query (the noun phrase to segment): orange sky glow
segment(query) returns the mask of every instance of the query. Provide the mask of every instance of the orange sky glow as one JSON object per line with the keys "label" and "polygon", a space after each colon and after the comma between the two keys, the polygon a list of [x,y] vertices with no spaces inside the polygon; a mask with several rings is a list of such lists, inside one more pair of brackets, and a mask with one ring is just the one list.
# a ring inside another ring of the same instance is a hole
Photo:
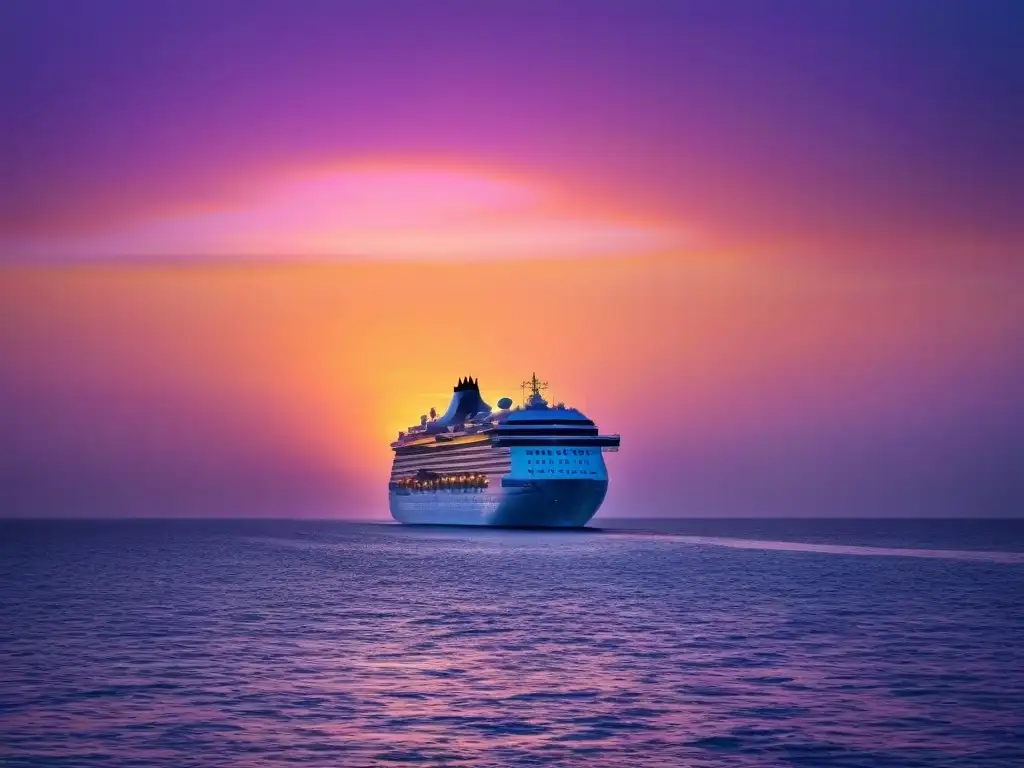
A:
{"label": "orange sky glow", "polygon": [[674,455],[714,452],[738,441],[763,442],[796,425],[849,430],[909,410],[927,423],[920,398],[939,397],[964,374],[992,369],[1018,329],[1012,288],[989,281],[898,280],[839,267],[769,266],[736,257],[656,257],[454,263],[349,263],[98,266],[6,268],[0,295],[11,319],[0,333],[15,389],[27,400],[46,403],[31,427],[38,432],[76,423],[92,437],[89,456],[120,451],[152,456],[134,472],[157,473],[165,450],[214,451],[209,465],[268,449],[280,467],[303,466],[344,499],[358,499],[363,515],[376,516],[389,468],[388,442],[433,406],[443,411],[457,377],[478,376],[486,398],[520,397],[519,383],[535,370],[551,383],[551,397],[581,407],[605,429],[624,434],[624,452],[610,457],[613,477],[609,508],[628,513],[629,489],[645,483],[653,497],[672,497]]}

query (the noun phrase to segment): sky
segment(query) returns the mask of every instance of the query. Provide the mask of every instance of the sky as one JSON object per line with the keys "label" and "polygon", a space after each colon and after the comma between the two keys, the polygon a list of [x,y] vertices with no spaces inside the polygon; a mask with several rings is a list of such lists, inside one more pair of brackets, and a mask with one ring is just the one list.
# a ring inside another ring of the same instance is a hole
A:
{"label": "sky", "polygon": [[536,370],[555,398],[580,407],[623,444],[608,460],[611,484],[601,516],[1024,516],[1024,121],[1024,6],[1014,2],[445,2],[9,0],[0,11],[0,516],[295,516],[385,518],[391,439],[433,406],[442,411],[459,376],[477,376],[487,401],[520,396],[519,383]]}

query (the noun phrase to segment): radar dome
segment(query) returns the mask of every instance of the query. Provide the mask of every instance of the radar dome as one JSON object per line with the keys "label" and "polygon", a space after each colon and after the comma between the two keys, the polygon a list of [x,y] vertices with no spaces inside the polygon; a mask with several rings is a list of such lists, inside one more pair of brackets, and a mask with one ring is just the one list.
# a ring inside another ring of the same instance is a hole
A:
{"label": "radar dome", "polygon": [[510,408],[513,403],[512,398],[504,397],[497,401],[497,407],[504,410]]}

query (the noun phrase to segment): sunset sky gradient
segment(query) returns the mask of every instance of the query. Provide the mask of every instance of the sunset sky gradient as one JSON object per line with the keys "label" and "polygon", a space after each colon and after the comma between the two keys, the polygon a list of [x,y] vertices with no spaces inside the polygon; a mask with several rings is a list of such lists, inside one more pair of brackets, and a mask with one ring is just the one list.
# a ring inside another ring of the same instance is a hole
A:
{"label": "sunset sky gradient", "polygon": [[602,516],[884,516],[1024,514],[1024,92],[1024,4],[1009,2],[269,2],[13,0],[0,6],[0,428],[0,514],[385,517],[391,438],[433,406],[443,411],[457,377],[474,375],[492,404],[536,370],[561,398],[623,437]]}

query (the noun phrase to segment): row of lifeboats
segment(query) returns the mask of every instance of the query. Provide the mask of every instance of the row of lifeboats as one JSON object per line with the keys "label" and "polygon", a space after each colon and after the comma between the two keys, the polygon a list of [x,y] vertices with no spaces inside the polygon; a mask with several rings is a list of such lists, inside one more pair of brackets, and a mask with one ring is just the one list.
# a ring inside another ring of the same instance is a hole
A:
{"label": "row of lifeboats", "polygon": [[470,474],[468,475],[439,475],[435,477],[423,479],[414,477],[408,478],[402,478],[396,481],[396,486],[401,489],[413,491],[448,490],[480,489],[488,487],[489,481],[486,475],[480,474]]}

